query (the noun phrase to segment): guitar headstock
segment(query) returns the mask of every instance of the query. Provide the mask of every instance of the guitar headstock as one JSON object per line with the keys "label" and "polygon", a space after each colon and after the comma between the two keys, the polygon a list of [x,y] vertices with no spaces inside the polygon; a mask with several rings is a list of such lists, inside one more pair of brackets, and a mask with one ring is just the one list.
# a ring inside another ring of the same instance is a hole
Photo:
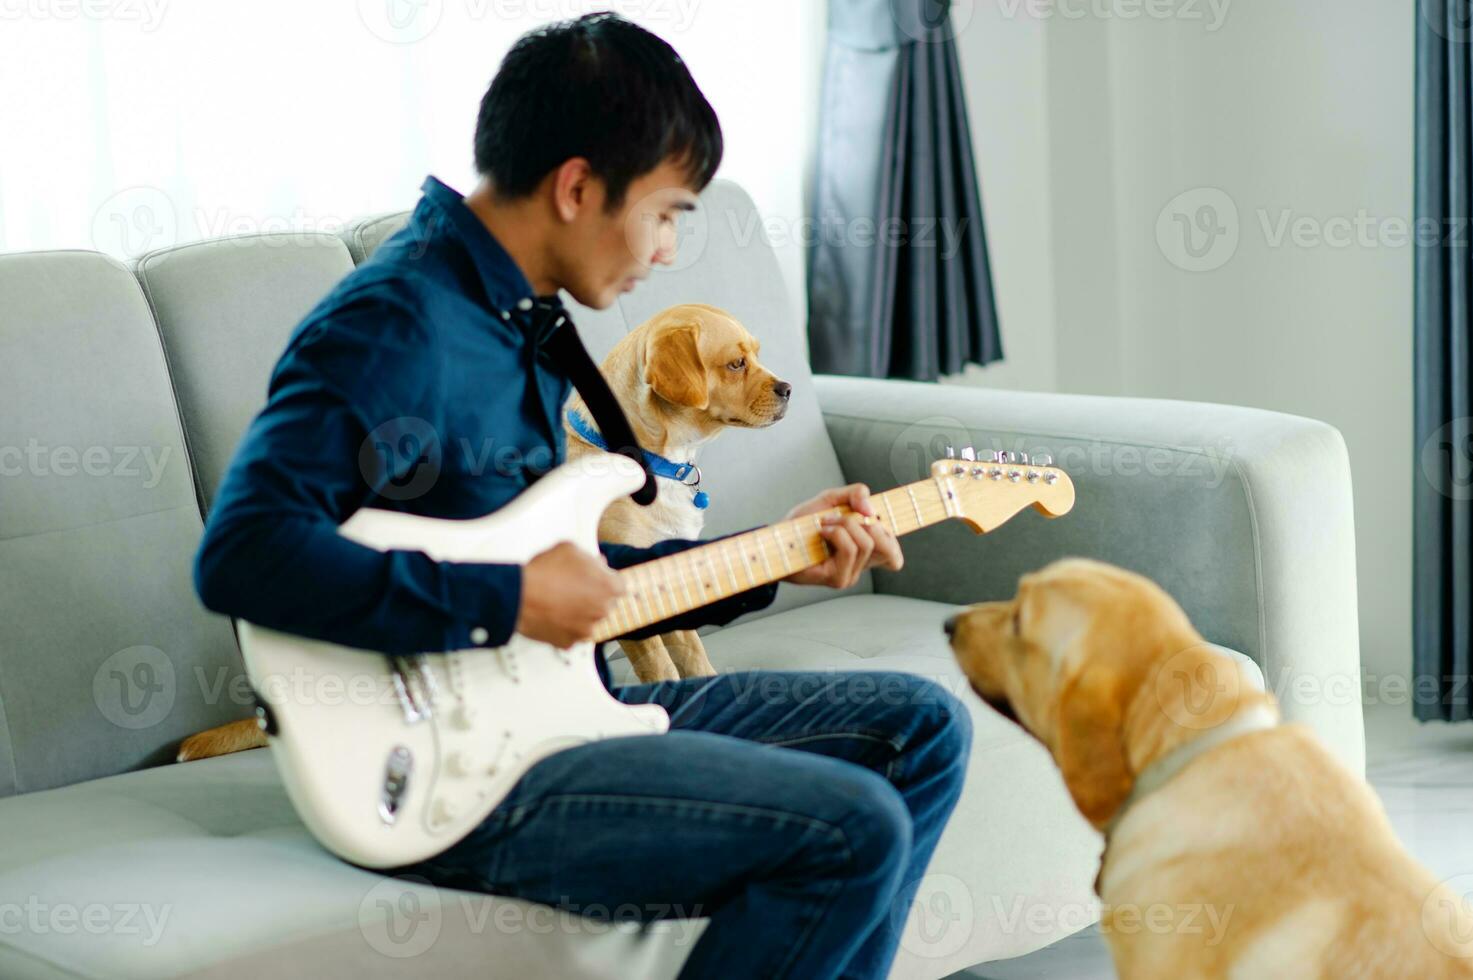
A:
{"label": "guitar headstock", "polygon": [[971,447],[963,448],[958,457],[949,446],[946,457],[931,464],[931,475],[944,497],[950,497],[956,515],[978,533],[990,532],[1029,505],[1049,518],[1060,516],[1072,510],[1075,500],[1075,489],[1067,474],[1052,465],[1052,457],[1037,453],[1031,460],[1026,453],[1009,451],[983,453],[980,457]]}

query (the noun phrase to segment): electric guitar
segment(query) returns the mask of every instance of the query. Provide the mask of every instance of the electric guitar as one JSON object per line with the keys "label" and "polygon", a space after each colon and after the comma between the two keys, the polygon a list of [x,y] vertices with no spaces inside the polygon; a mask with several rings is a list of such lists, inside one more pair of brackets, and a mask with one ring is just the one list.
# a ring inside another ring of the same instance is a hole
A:
{"label": "electric guitar", "polygon": [[[432,857],[472,831],[534,763],[564,748],[611,736],[658,735],[668,731],[668,714],[658,705],[625,705],[609,695],[598,677],[593,642],[562,649],[518,636],[500,648],[398,656],[341,647],[240,622],[239,629],[247,674],[258,699],[257,714],[290,798],[306,826],[328,850],[363,867],[388,868]],[[597,554],[596,528],[607,504],[642,485],[643,472],[626,457],[599,453],[555,469],[504,508],[473,521],[434,519],[375,509],[359,510],[338,529],[345,537],[378,550],[416,549],[439,561],[521,563],[565,540]],[[596,629],[599,643],[823,562],[829,552],[819,533],[821,518],[838,509],[781,522],[623,570],[626,592]],[[1003,452],[980,459],[966,449],[960,458],[935,461],[929,478],[872,496],[876,518],[899,536],[955,517],[983,534],[1030,505],[1050,518],[1070,511],[1076,498],[1072,482],[1046,458]]]}

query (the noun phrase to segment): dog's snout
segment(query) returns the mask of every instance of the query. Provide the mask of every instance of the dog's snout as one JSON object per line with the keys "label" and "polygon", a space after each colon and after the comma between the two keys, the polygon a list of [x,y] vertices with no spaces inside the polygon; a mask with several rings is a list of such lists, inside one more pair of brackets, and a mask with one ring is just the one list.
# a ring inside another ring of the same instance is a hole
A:
{"label": "dog's snout", "polygon": [[945,620],[943,627],[946,634],[949,638],[954,637],[957,625],[959,619],[959,615],[952,615]]}
{"label": "dog's snout", "polygon": [[775,396],[786,400],[791,396],[792,387],[790,383],[783,381],[777,381],[773,385],[772,390]]}

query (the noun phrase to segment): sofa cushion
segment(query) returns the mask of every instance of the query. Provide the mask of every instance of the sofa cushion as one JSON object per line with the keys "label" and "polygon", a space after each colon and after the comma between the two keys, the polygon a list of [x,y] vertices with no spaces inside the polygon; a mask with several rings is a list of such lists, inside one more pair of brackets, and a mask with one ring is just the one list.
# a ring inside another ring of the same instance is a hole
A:
{"label": "sofa cushion", "polygon": [[141,256],[135,270],[154,310],[176,390],[203,507],[207,511],[246,425],[265,402],[269,376],[294,327],[353,266],[348,249],[336,235],[283,233],[219,239],[175,246]]}
{"label": "sofa cushion", "polygon": [[[228,624],[200,609],[190,584],[190,562],[202,529],[175,406],[155,327],[138,283],[124,266],[95,252],[49,252],[0,256],[0,544],[0,795],[41,790],[169,760],[183,736],[237,717],[246,709],[231,698],[238,659]],[[24,847],[38,846],[23,834]]]}
{"label": "sofa cushion", "polygon": [[[362,871],[333,858],[313,841],[292,810],[267,749],[129,774],[0,803],[0,895],[33,895],[48,908],[97,904],[107,909],[138,908],[133,927],[82,935],[25,932],[0,934],[0,974],[9,977],[110,977],[306,975],[373,977],[478,975],[493,956],[496,976],[672,977],[705,921],[671,921],[645,931],[603,925],[516,900],[445,889]],[[1073,903],[1087,893],[1099,842],[1072,807],[1043,749],[971,695],[944,643],[940,624],[957,607],[895,596],[857,595],[814,604],[722,630],[707,640],[718,669],[901,669],[930,677],[960,695],[973,712],[976,732],[966,794],[941,841],[916,905],[922,911],[952,902],[940,928],[911,928],[902,944],[894,976],[936,977],[990,957],[1020,955],[1061,933],[1019,928],[1013,910]]]}

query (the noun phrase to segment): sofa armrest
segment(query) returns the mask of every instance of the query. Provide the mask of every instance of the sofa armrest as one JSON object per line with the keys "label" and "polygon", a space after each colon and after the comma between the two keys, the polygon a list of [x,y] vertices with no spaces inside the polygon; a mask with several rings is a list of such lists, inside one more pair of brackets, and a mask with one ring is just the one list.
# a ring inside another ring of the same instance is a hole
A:
{"label": "sofa armrest", "polygon": [[1309,723],[1355,773],[1364,772],[1352,492],[1346,445],[1337,429],[1321,421],[1251,408],[1179,401],[1000,391],[964,386],[819,376],[816,382],[820,404],[845,477],[880,489],[922,478],[948,445],[1049,454],[1074,482],[1078,499],[1071,513],[1052,520],[1028,509],[981,540],[955,520],[905,539],[906,567],[901,573],[875,573],[875,590],[960,604],[1012,596],[1019,575],[1068,554],[1098,558],[1142,573],[1161,584],[1179,601],[1206,640],[1242,652],[1259,665],[1287,720]]}

